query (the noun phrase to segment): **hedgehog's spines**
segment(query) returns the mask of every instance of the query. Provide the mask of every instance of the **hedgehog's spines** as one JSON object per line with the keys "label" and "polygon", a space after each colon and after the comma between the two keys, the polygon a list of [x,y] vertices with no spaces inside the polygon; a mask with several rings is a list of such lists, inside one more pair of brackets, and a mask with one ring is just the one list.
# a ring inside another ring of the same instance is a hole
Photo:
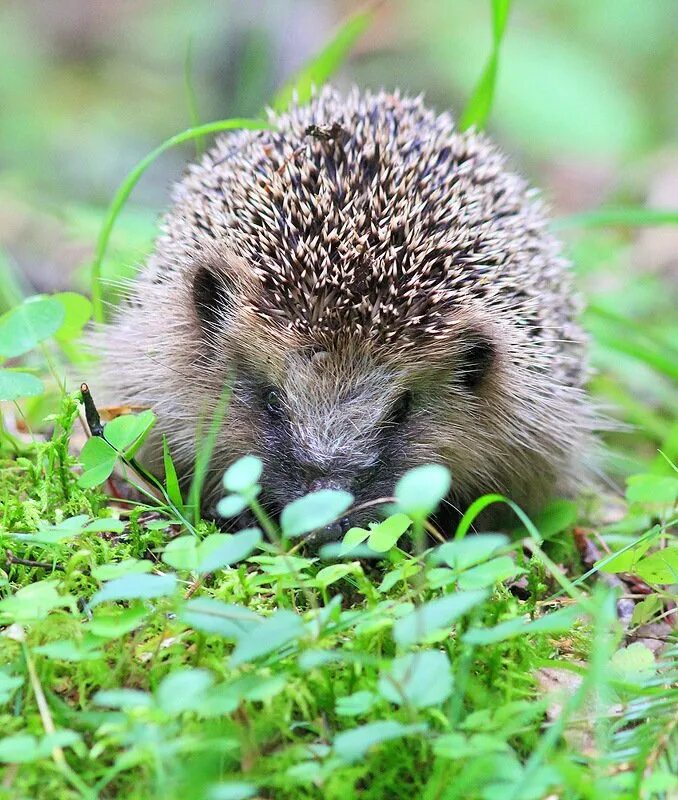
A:
{"label": "hedgehog's spines", "polygon": [[[215,406],[227,374],[243,374],[284,382],[290,373],[289,354],[319,350],[333,353],[322,381],[309,378],[296,360],[297,383],[308,390],[295,407],[297,435],[322,461],[331,447],[330,426],[339,444],[351,438],[338,411],[318,424],[317,441],[312,443],[312,423],[304,418],[316,412],[320,393],[360,392],[369,382],[360,370],[387,371],[378,381],[385,408],[408,381],[424,382],[430,395],[416,418],[430,420],[403,450],[412,463],[438,459],[451,466],[459,499],[490,488],[526,495],[544,494],[550,484],[569,489],[579,483],[580,451],[587,451],[595,416],[581,388],[586,377],[585,339],[575,319],[579,307],[559,245],[548,231],[542,201],[525,180],[507,169],[505,157],[481,133],[457,130],[451,114],[435,114],[424,106],[422,98],[351,90],[345,98],[329,87],[316,92],[310,103],[270,117],[276,129],[223,135],[178,184],[154,254],[140,276],[129,304],[103,342],[117,399],[152,405],[162,418],[159,426],[171,433],[181,460],[190,465],[194,434],[181,426],[203,410],[180,376],[194,374],[207,409]],[[240,421],[225,433],[222,457],[249,450],[260,453],[271,467],[274,454],[253,391],[233,392],[233,413]],[[365,422],[362,440],[353,442],[363,461],[376,434]],[[373,386],[365,403],[365,420],[371,420],[382,403]],[[219,297],[210,308],[209,280],[198,286],[201,273],[219,280]]]}

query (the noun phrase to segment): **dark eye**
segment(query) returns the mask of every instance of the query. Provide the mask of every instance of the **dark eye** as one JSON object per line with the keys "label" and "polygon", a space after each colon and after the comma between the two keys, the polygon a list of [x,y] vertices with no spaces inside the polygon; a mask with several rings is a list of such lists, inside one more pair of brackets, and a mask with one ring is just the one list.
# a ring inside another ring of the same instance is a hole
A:
{"label": "dark eye", "polygon": [[268,388],[264,394],[264,399],[267,411],[273,416],[277,417],[281,417],[284,412],[280,392],[274,388]]}
{"label": "dark eye", "polygon": [[494,362],[495,356],[495,345],[485,334],[475,331],[466,335],[458,369],[459,376],[463,384],[467,389],[474,390],[478,388],[489,372]]}

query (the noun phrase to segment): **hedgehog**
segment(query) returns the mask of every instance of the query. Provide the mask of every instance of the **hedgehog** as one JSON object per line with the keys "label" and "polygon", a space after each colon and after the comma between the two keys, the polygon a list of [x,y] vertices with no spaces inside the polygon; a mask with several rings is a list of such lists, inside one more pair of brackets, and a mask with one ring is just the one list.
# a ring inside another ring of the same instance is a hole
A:
{"label": "hedgehog", "polygon": [[586,339],[577,321],[580,304],[560,245],[549,231],[545,205],[484,133],[459,129],[449,113],[436,114],[418,97],[353,89],[347,96],[327,87],[279,116],[270,112],[270,129],[241,131],[222,136],[177,185],[154,250],[113,321],[99,339],[108,394],[118,402],[152,408],[157,416],[156,436],[147,455],[151,465],[157,461],[163,433],[183,481],[189,481],[210,421],[227,393],[228,411],[220,422],[205,483],[204,502],[208,510],[224,492],[219,483],[224,470],[241,455],[254,454],[264,462],[261,502],[272,516],[297,497],[326,487],[351,491],[357,511],[324,531],[328,539],[373,516],[379,501],[393,496],[395,481],[414,466],[430,463],[447,465],[453,477],[447,506],[460,512],[482,493],[499,492],[532,511],[554,496],[572,496],[588,483],[596,417],[586,393]]}

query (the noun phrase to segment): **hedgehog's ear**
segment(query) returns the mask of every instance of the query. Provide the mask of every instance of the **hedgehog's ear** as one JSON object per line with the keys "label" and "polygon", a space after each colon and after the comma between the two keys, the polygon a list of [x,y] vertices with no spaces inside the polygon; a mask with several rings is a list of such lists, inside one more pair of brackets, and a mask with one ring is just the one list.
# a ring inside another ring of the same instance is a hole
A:
{"label": "hedgehog's ear", "polygon": [[493,367],[496,357],[496,345],[490,333],[479,328],[470,328],[463,331],[459,337],[459,355],[455,370],[459,380],[467,390],[475,390],[479,388]]}
{"label": "hedgehog's ear", "polygon": [[191,290],[193,303],[199,322],[207,328],[214,328],[223,318],[228,307],[231,294],[232,286],[226,275],[221,271],[205,266],[201,266],[194,272]]}

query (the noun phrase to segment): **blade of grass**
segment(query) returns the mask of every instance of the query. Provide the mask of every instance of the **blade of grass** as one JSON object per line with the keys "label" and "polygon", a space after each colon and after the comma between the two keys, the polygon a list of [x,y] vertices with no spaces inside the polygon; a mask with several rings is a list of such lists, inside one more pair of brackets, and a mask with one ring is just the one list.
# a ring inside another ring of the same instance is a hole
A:
{"label": "blade of grass", "polygon": [[183,500],[181,491],[175,466],[170,453],[167,438],[164,433],[162,438],[163,446],[163,456],[165,472],[165,483],[167,495],[177,508],[185,515],[185,510],[183,504]]}
{"label": "blade of grass", "polygon": [[673,358],[678,359],[678,347],[668,340],[668,338],[663,338],[655,333],[647,324],[639,322],[631,318],[622,316],[595,304],[591,304],[586,307],[588,313],[613,324],[625,331],[630,331],[646,340],[654,345],[654,346],[672,353]]}
{"label": "blade of grass", "polygon": [[[626,545],[604,557],[600,562],[582,575],[570,582],[572,587],[577,587],[585,582],[591,577],[599,572],[607,564],[615,558],[645,542],[649,539],[654,539],[659,537],[663,530],[661,526],[655,525],[649,530]],[[567,592],[565,588],[561,588],[561,590],[546,598],[545,602],[552,602]],[[672,520],[667,523],[666,527],[669,528],[678,521],[678,520]]]}
{"label": "blade of grass", "polygon": [[463,130],[473,126],[479,129],[483,128],[489,116],[494,96],[498,70],[500,46],[505,32],[510,6],[510,0],[492,0],[492,26],[493,32],[492,49],[484,70],[460,118],[459,127]]}
{"label": "blade of grass", "polygon": [[[47,735],[53,735],[57,732],[40,678],[28,646],[24,630],[20,628],[18,639],[22,649],[32,690],[34,695],[44,730]],[[69,765],[61,747],[55,745],[50,753],[57,768],[66,779],[79,793],[82,800],[97,800],[97,793],[89,787]]]}
{"label": "blade of grass", "polygon": [[122,182],[108,208],[99,235],[91,268],[91,291],[94,320],[99,323],[104,321],[104,315],[101,282],[101,270],[113,227],[122,208],[137,183],[147,168],[162,154],[173,147],[200,137],[227,130],[242,129],[258,130],[272,128],[269,124],[262,120],[234,118],[209,123],[188,129],[169,138],[143,158],[128,174]]}
{"label": "blade of grass", "polygon": [[358,39],[372,22],[375,6],[374,5],[356,13],[345,22],[331,41],[290,80],[284,84],[274,97],[271,106],[277,112],[282,112],[287,109],[296,93],[299,103],[305,103],[311,98],[312,90],[323,85],[341,65]]}
{"label": "blade of grass", "polygon": [[197,449],[194,473],[189,490],[187,502],[188,509],[192,510],[194,522],[196,526],[200,519],[200,511],[202,491],[205,479],[220,427],[224,419],[230,399],[230,384],[227,382],[212,417],[207,434],[202,440],[200,447]]}
{"label": "blade of grass", "polygon": [[587,669],[578,688],[564,703],[561,711],[557,718],[541,737],[527,760],[522,776],[509,790],[506,800],[518,800],[524,796],[532,776],[557,746],[565,731],[568,722],[579,709],[583,707],[587,697],[601,697],[608,682],[609,664],[619,635],[614,633],[617,627],[613,592],[601,588],[589,604],[593,619],[592,645]]}
{"label": "blade of grass", "polygon": [[606,402],[617,411],[623,412],[624,421],[635,428],[639,428],[644,435],[658,443],[664,442],[670,430],[670,423],[659,413],[654,411],[647,403],[637,399],[633,394],[624,387],[618,384],[612,377],[599,374],[591,381],[591,385],[596,395],[605,397]]}
{"label": "blade of grass", "polygon": [[538,530],[525,512],[515,503],[505,496],[498,494],[488,494],[482,496],[474,501],[468,508],[462,517],[457,527],[454,538],[461,539],[467,534],[478,515],[486,508],[491,505],[498,503],[507,504],[520,520],[530,535],[536,542],[541,543],[542,538]]}
{"label": "blade of grass", "polygon": [[678,422],[674,422],[661,445],[657,455],[652,463],[651,471],[657,473],[671,474],[678,471],[676,464],[678,461]]}
{"label": "blade of grass", "polygon": [[601,344],[642,361],[673,379],[678,381],[678,359],[674,349],[665,343],[650,337],[642,330],[634,330],[635,323],[626,320],[594,306],[585,312],[584,319],[587,328]]}
{"label": "blade of grass", "polygon": [[625,208],[603,208],[588,212],[577,213],[553,220],[553,227],[557,229],[573,227],[586,227],[590,228],[618,226],[622,227],[645,226],[674,225],[678,224],[678,210],[669,209]]}

